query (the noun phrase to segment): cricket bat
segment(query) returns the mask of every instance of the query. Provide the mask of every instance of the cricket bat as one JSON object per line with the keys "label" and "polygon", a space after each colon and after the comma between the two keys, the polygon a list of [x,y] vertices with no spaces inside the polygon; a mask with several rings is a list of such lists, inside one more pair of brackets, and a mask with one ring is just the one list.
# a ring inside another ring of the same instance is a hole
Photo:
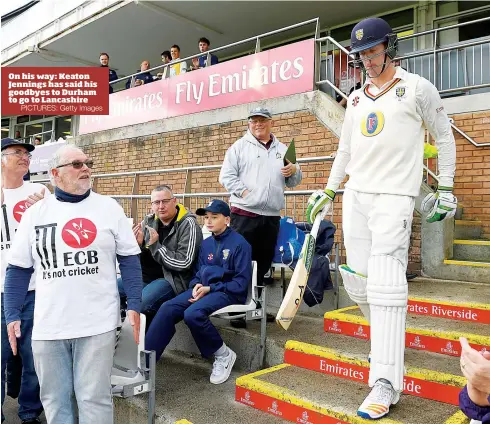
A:
{"label": "cricket bat", "polygon": [[320,225],[327,213],[327,209],[318,213],[315,219],[311,232],[307,234],[297,263],[290,281],[287,291],[276,316],[276,321],[283,329],[287,330],[295,316],[298,309],[302,301],[306,287],[315,251],[316,239]]}

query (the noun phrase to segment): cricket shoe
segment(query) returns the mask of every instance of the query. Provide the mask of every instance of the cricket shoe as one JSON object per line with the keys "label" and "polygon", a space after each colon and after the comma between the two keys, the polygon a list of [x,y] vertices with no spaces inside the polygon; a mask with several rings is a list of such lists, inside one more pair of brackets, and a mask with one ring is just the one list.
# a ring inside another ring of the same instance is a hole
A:
{"label": "cricket shoe", "polygon": [[376,382],[370,393],[358,409],[357,415],[367,419],[378,419],[388,414],[390,406],[396,404],[399,400],[400,394],[394,390],[390,382],[384,379],[378,379]]}
{"label": "cricket shoe", "polygon": [[212,373],[210,377],[210,382],[213,384],[220,384],[225,382],[229,377],[231,373],[234,364],[236,360],[236,353],[228,347],[227,349],[228,351],[226,355],[220,356],[215,356],[215,360],[213,364],[213,368]]}

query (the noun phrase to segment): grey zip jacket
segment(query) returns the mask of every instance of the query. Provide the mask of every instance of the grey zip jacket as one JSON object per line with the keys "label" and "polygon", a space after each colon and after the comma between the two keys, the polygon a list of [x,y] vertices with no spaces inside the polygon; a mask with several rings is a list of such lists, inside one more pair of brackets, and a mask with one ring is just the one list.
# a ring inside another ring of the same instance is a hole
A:
{"label": "grey zip jacket", "polygon": [[[297,172],[290,177],[286,178],[279,172],[284,165],[283,158],[288,148],[274,136],[272,144],[268,151],[248,130],[247,133],[227,150],[220,174],[219,181],[231,195],[231,205],[247,211],[266,216],[280,216],[280,211],[285,207],[284,187],[292,188],[301,183],[302,173],[298,163],[296,164]],[[246,196],[242,197],[244,190],[250,190]]]}
{"label": "grey zip jacket", "polygon": [[155,261],[162,265],[164,277],[171,285],[176,295],[188,289],[189,283],[194,275],[194,268],[196,263],[203,238],[202,231],[197,222],[196,216],[192,214],[182,205],[177,204],[178,212],[177,218],[168,236],[164,239],[162,244],[158,241],[149,246],[147,246],[150,237],[149,232],[146,228],[147,225],[152,228],[158,231],[158,218],[153,214],[146,216],[142,224],[144,232],[144,241],[143,245],[150,250]]}

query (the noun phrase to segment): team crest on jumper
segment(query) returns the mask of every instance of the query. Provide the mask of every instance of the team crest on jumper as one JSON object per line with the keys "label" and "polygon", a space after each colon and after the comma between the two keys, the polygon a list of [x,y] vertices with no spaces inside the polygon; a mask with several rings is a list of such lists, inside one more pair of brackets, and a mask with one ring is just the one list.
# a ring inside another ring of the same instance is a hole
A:
{"label": "team crest on jumper", "polygon": [[360,99],[359,100],[359,96],[357,96],[352,100],[352,104],[355,108],[358,104]]}
{"label": "team crest on jumper", "polygon": [[281,159],[282,157],[280,153],[278,153],[280,152],[276,153],[276,159]]}
{"label": "team crest on jumper", "polygon": [[364,136],[369,137],[375,136],[379,134],[383,130],[385,121],[383,113],[379,111],[369,113],[365,119],[361,120],[361,131]]}
{"label": "team crest on jumper", "polygon": [[227,260],[227,259],[229,255],[230,250],[228,249],[224,249],[223,252],[223,260]]}
{"label": "team crest on jumper", "polygon": [[210,253],[208,256],[208,261],[212,261],[214,256],[213,257],[213,253]]}
{"label": "team crest on jumper", "polygon": [[358,40],[362,40],[363,36],[363,29],[358,29],[357,31],[356,29],[355,35]]}
{"label": "team crest on jumper", "polygon": [[397,87],[395,91],[396,96],[399,101],[403,98],[405,97],[406,91],[406,87]]}

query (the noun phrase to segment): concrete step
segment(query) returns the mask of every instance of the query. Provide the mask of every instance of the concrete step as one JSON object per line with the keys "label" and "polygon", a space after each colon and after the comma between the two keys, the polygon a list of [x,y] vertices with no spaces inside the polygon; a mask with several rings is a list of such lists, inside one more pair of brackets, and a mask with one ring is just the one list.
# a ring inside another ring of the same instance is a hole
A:
{"label": "concrete step", "polygon": [[457,320],[483,323],[490,324],[490,285],[486,284],[457,281],[432,279],[430,278],[419,277],[409,282],[409,300],[408,309],[411,314],[417,314]]}
{"label": "concrete step", "polygon": [[472,239],[474,240],[459,239],[455,239],[453,249],[453,259],[459,260],[470,261],[479,261],[490,262],[490,240],[478,239],[480,240]]}
{"label": "concrete step", "polygon": [[[173,424],[181,419],[196,424],[256,423],[260,424],[281,423],[282,419],[272,417],[235,402],[235,380],[243,374],[234,370],[226,383],[215,385],[208,382],[212,366],[211,362],[183,354],[177,356],[165,354],[157,365],[156,388],[156,423]],[[147,424],[147,398],[145,394],[128,399],[115,398],[115,424]]]}
{"label": "concrete step", "polygon": [[444,262],[445,266],[440,270],[438,277],[459,280],[483,283],[490,283],[490,262],[480,261],[470,261],[450,259],[445,259]]}
{"label": "concrete step", "polygon": [[[280,417],[285,420],[297,423],[306,424],[320,423],[341,424],[351,423],[360,424],[373,423],[356,415],[357,409],[369,392],[368,388],[363,384],[355,381],[344,380],[332,375],[325,375],[286,364],[264,370],[239,378],[236,382],[236,400],[241,403],[265,412],[271,417]],[[443,423],[466,424],[470,421],[455,406],[411,396],[402,396],[398,404],[390,408],[389,418],[385,418],[377,421],[382,424],[438,424]]]}
{"label": "concrete step", "polygon": [[[459,341],[459,337],[466,337],[471,345],[478,350],[490,350],[489,326],[484,324],[418,315],[408,313],[406,323],[406,347],[413,349],[423,350],[451,356],[460,356],[461,352]],[[325,313],[325,320],[324,325],[325,331],[369,340],[370,336],[370,327],[357,306],[355,306]]]}
{"label": "concrete step", "polygon": [[[286,343],[285,358],[284,362],[296,366],[343,378],[368,384],[370,365],[367,360],[361,360],[341,354],[338,350],[313,345],[291,340]],[[407,366],[404,381],[404,393],[424,398],[451,404],[458,405],[459,394],[466,381],[463,377],[432,370],[415,367]]]}
{"label": "concrete step", "polygon": [[455,219],[455,228],[454,237],[457,239],[477,239],[481,237],[482,231],[482,225],[481,221],[475,220],[461,220]]}

